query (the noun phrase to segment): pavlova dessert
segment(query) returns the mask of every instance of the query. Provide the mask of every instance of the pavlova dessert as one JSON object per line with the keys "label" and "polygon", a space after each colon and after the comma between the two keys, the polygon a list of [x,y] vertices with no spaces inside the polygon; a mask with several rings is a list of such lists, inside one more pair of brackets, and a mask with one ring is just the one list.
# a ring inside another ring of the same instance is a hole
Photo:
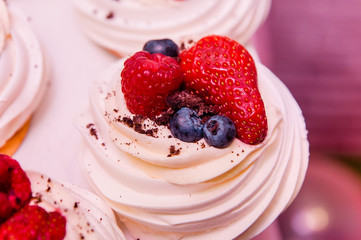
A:
{"label": "pavlova dessert", "polygon": [[[44,61],[40,45],[23,14],[10,6],[4,0],[0,0],[0,153],[13,154],[17,147],[20,143],[26,131],[27,123],[35,110],[44,94],[46,86],[46,79],[44,73]],[[20,129],[24,130],[17,134]]]}
{"label": "pavlova dessert", "polygon": [[58,240],[63,239],[112,239],[117,240],[126,239],[116,223],[114,213],[103,201],[93,194],[70,184],[60,183],[42,174],[35,172],[24,172],[17,161],[6,155],[0,155],[0,239],[25,239],[29,240],[46,239]]}
{"label": "pavlova dessert", "polygon": [[80,26],[89,38],[99,45],[121,56],[127,56],[139,50],[147,40],[152,39],[170,38],[178,44],[189,39],[197,40],[201,37],[210,34],[219,34],[231,37],[243,44],[247,43],[264,20],[268,14],[271,2],[270,0],[229,0],[225,1],[221,0],[123,0],[119,1],[99,0],[73,0],[75,12],[79,20]]}
{"label": "pavlova dessert", "polygon": [[86,141],[83,163],[91,184],[96,192],[115,210],[134,239],[240,239],[248,239],[258,234],[271,224],[296,196],[303,182],[308,164],[309,148],[304,118],[298,105],[288,90],[277,77],[259,62],[255,62],[247,50],[237,42],[227,37],[212,34],[201,39],[185,50],[169,39],[151,40],[144,45],[143,50],[135,53],[127,59],[121,59],[104,72],[92,90],[90,101],[90,109],[79,117],[77,124]]}

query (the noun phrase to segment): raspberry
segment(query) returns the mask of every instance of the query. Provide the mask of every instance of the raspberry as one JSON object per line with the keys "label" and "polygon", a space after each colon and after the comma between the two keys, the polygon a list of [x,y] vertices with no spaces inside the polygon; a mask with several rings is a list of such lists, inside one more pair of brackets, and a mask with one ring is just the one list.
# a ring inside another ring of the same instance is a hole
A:
{"label": "raspberry", "polygon": [[180,54],[181,62],[181,67],[184,74],[184,80],[186,88],[205,99],[206,102],[216,105],[220,113],[230,118],[235,124],[238,138],[242,141],[248,144],[256,144],[260,143],[265,139],[268,128],[264,105],[257,84],[257,73],[254,61],[251,56],[245,48],[237,42],[226,37],[213,35],[205,37],[200,40],[193,46],[189,49],[184,51]]}
{"label": "raspberry", "polygon": [[176,60],[172,58],[159,53],[153,54],[143,51],[141,51],[136,53],[125,61],[123,70],[121,74],[122,90],[128,108],[130,112],[147,117],[152,118],[160,114],[167,109],[166,97],[172,93],[179,88],[182,82],[182,75],[180,67]]}
{"label": "raspberry", "polygon": [[52,212],[48,213],[42,208],[38,206],[33,206],[27,205],[15,214],[0,226],[0,239],[8,239],[31,240],[45,239],[48,240],[59,240],[64,239],[66,232],[65,228],[66,224],[66,220],[60,213],[56,212]]}
{"label": "raspberry", "polygon": [[31,195],[31,189],[30,182],[25,173],[21,168],[18,162],[8,156],[0,154],[0,223],[4,221],[17,211],[24,206],[29,203]]}

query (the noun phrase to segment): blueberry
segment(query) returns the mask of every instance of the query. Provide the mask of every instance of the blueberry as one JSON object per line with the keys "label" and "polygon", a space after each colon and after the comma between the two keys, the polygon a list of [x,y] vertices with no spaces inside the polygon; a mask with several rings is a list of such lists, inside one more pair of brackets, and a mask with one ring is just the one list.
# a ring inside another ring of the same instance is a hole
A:
{"label": "blueberry", "polygon": [[203,126],[200,118],[194,110],[184,107],[183,107],[175,113],[172,117],[170,121],[170,129],[173,136],[185,142],[193,142],[197,141],[203,137]]}
{"label": "blueberry", "polygon": [[207,121],[204,125],[203,130],[204,139],[208,144],[217,148],[224,148],[230,145],[235,137],[236,135],[236,129],[234,124],[228,117],[221,115],[216,115],[214,116],[213,116],[209,119]]}
{"label": "blueberry", "polygon": [[160,53],[167,56],[173,57],[177,57],[179,52],[179,49],[176,43],[169,39],[160,39],[158,40],[151,40],[145,43],[143,50],[148,52],[152,54],[155,53]]}

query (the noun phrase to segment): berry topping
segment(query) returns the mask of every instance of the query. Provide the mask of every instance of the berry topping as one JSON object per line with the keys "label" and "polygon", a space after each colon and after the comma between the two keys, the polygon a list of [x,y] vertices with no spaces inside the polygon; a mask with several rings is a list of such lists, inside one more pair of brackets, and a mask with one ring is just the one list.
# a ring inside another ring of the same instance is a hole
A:
{"label": "berry topping", "polygon": [[200,140],[203,136],[202,131],[203,125],[201,124],[201,120],[195,111],[191,109],[184,107],[183,107],[174,114],[170,121],[170,129],[173,136],[183,141],[188,142],[194,142]]}
{"label": "berry topping", "polygon": [[33,206],[27,205],[15,214],[0,226],[0,239],[23,239],[29,240],[46,239],[57,240],[64,239],[66,232],[65,227],[66,223],[66,219],[61,215],[57,212],[52,212],[48,213],[42,208],[38,206]]}
{"label": "berry topping", "polygon": [[143,48],[143,50],[153,54],[156,53],[160,53],[167,56],[173,57],[177,57],[179,53],[179,49],[176,43],[169,39],[161,39],[157,40],[151,40],[147,42],[146,43]]}
{"label": "berry topping", "polygon": [[21,208],[27,204],[30,200],[31,195],[31,191],[30,182],[25,173],[21,168],[17,161],[14,160],[8,156],[0,154],[0,223],[4,221]]}
{"label": "berry topping", "polygon": [[176,60],[172,58],[158,53],[154,54],[144,51],[136,53],[125,61],[123,70],[121,74],[122,80],[122,90],[128,108],[130,112],[151,118],[155,117],[167,109],[166,97],[179,88],[182,82],[182,76],[180,67]]}
{"label": "berry topping", "polygon": [[224,148],[230,145],[234,139],[236,134],[236,129],[234,123],[227,117],[223,115],[215,115],[210,118],[205,124],[203,128],[203,135],[205,140],[208,144],[217,148]]}
{"label": "berry topping", "polygon": [[267,120],[264,105],[257,84],[257,73],[254,61],[251,56],[244,47],[235,41],[226,37],[213,35],[201,39],[193,46],[189,49],[184,51],[180,54],[181,60],[181,67],[184,74],[185,87],[206,100],[209,104],[213,104],[217,106],[220,113],[230,118],[234,123],[236,127],[237,137],[242,141],[249,144],[256,144],[260,143],[264,140],[267,133]]}

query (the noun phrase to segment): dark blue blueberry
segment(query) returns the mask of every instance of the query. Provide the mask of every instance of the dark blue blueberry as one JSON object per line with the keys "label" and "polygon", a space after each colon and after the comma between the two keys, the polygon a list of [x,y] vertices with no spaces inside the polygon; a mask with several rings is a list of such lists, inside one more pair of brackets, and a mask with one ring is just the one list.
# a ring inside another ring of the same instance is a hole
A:
{"label": "dark blue blueberry", "polygon": [[203,126],[200,118],[194,110],[184,107],[183,107],[173,115],[170,121],[170,129],[173,136],[185,142],[193,142],[197,141],[203,137]]}
{"label": "dark blue blueberry", "polygon": [[157,40],[151,40],[145,43],[143,50],[153,54],[154,53],[160,53],[167,56],[173,57],[177,57],[179,52],[179,49],[176,43],[169,39],[161,39]]}
{"label": "dark blue blueberry", "polygon": [[230,145],[235,137],[236,135],[236,129],[234,124],[228,117],[221,115],[217,115],[213,116],[209,119],[207,121],[204,125],[203,132],[204,138],[205,140],[208,144],[217,148],[224,148]]}

